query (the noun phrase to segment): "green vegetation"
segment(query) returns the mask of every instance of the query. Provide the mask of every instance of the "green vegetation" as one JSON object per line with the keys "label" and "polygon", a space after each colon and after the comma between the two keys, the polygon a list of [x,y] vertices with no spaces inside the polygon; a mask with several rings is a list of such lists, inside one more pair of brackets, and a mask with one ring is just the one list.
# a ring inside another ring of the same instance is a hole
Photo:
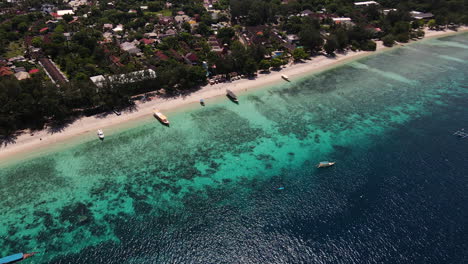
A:
{"label": "green vegetation", "polygon": [[8,59],[9,58],[17,56],[22,56],[24,53],[24,47],[17,41],[13,41],[15,42],[10,42],[6,50],[5,55]]}

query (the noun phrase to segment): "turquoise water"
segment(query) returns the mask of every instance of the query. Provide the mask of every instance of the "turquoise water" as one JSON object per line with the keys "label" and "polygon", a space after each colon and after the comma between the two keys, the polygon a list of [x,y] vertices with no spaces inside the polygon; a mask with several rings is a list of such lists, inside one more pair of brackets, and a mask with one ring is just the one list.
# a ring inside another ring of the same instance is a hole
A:
{"label": "turquoise water", "polygon": [[[397,170],[398,165],[417,156],[419,164],[441,164],[425,175],[436,172],[466,175],[468,161],[465,149],[468,140],[451,143],[455,138],[446,136],[468,123],[468,34],[424,41],[352,62],[340,67],[295,81],[241,95],[239,106],[226,100],[188,111],[168,114],[172,127],[166,127],[153,120],[107,137],[103,142],[96,140],[3,168],[0,173],[0,256],[23,251],[40,251],[29,263],[335,263],[345,260],[349,263],[372,261],[395,263],[427,258],[425,263],[457,256],[467,258],[467,252],[444,249],[450,245],[437,231],[431,232],[432,224],[418,217],[425,214],[405,206],[416,203],[427,210],[438,211],[427,203],[429,197],[442,192],[438,187],[422,188],[430,179],[401,181],[404,176],[418,174],[406,166]],[[406,252],[402,241],[413,234],[410,227],[398,233],[399,226],[405,227],[411,219],[426,231],[425,239],[410,239],[407,245],[419,243],[412,253]],[[457,194],[467,190],[468,183],[457,178],[453,189],[443,191]],[[334,168],[318,170],[313,166],[321,160],[338,161]],[[454,220],[447,222],[449,232],[460,233],[462,222]],[[413,199],[399,189],[400,184],[419,190]],[[391,222],[392,232],[378,225],[378,221]],[[443,172],[450,155],[450,160],[462,159]],[[378,190],[388,190],[388,199],[375,194]],[[437,253],[427,249],[435,243],[442,247]],[[467,243],[466,236],[456,243],[460,248]],[[441,151],[449,156],[431,161]],[[386,220],[382,208],[388,208],[391,213]],[[439,212],[432,212],[432,217],[438,220]],[[457,202],[468,201],[465,194]],[[450,154],[445,153],[446,146],[451,146]]]}

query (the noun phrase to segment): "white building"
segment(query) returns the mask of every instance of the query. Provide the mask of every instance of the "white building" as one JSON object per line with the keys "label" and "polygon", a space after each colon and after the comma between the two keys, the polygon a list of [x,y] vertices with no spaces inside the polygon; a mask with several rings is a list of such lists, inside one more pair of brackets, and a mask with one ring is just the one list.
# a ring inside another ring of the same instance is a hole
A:
{"label": "white building", "polygon": [[332,18],[332,19],[335,23],[339,23],[344,22],[344,23],[353,21],[350,19],[352,18],[346,17],[341,17],[337,18]]}
{"label": "white building", "polygon": [[133,55],[137,55],[136,54],[141,52],[141,50],[135,46],[135,44],[131,42],[123,42],[125,43],[121,43],[120,46],[122,50],[127,52]]}
{"label": "white building", "polygon": [[115,33],[123,31],[123,25],[121,24],[117,25],[113,30],[114,33],[115,31]]}
{"label": "white building", "polygon": [[112,85],[112,83],[123,84],[136,82],[156,78],[156,73],[153,69],[148,69],[146,70],[137,71],[125,74],[114,75],[105,77],[106,76],[101,75],[95,76],[90,77],[90,80],[98,87],[103,87],[106,83],[108,80]]}
{"label": "white building", "polygon": [[365,6],[374,5],[378,5],[378,3],[374,1],[365,1],[363,2],[355,2],[354,5],[357,6]]}
{"label": "white building", "polygon": [[58,16],[61,16],[69,14],[70,15],[74,15],[74,14],[73,10],[58,10],[57,13]]}

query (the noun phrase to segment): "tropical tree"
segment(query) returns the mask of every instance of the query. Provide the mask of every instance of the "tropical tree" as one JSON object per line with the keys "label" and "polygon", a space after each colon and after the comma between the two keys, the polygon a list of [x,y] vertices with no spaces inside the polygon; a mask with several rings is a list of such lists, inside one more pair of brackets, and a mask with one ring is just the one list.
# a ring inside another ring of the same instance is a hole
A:
{"label": "tropical tree", "polygon": [[295,48],[297,49],[293,50],[292,55],[295,61],[300,61],[308,58],[308,55],[306,51],[302,48]]}

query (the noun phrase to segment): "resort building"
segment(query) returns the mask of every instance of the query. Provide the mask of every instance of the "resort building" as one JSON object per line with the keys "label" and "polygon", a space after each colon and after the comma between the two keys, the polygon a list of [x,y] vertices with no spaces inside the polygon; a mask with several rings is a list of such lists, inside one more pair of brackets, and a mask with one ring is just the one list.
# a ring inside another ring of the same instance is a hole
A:
{"label": "resort building", "polygon": [[374,5],[378,5],[378,3],[374,1],[364,1],[362,2],[355,2],[354,5],[357,6],[365,6]]}
{"label": "resort building", "polygon": [[425,13],[417,11],[411,11],[410,13],[413,18],[418,20],[425,19],[429,19],[434,17],[435,16],[431,13]]}
{"label": "resort building", "polygon": [[26,72],[22,71],[20,72],[18,72],[14,74],[17,79],[21,81],[22,80],[28,79],[30,78],[30,74]]}
{"label": "resort building", "polygon": [[52,60],[51,60],[47,58],[43,57],[39,59],[39,64],[44,68],[46,73],[53,83],[60,85],[61,83],[65,83],[69,81],[68,80],[64,73],[60,71],[60,70],[55,64]]}
{"label": "resort building", "polygon": [[138,48],[136,46],[133,42],[125,42],[121,44],[120,45],[121,49],[126,52],[131,53],[129,54],[135,55],[141,52],[142,51]]}
{"label": "resort building", "polygon": [[90,77],[90,79],[96,86],[100,88],[105,86],[107,83],[112,84],[124,84],[137,82],[156,78],[156,73],[155,71],[151,69],[147,69],[147,70],[136,71],[131,73],[123,74],[108,76],[99,75]]}

